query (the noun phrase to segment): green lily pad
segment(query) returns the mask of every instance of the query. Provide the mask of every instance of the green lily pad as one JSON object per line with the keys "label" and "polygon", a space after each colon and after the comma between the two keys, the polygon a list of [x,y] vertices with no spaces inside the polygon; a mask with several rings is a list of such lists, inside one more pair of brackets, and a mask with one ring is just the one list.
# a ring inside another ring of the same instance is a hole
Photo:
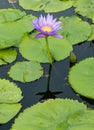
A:
{"label": "green lily pad", "polygon": [[40,78],[43,74],[43,72],[42,68],[39,63],[35,62],[32,62],[25,61],[21,62],[17,62],[14,66],[12,66],[9,72],[8,73],[10,77],[14,80],[20,81],[23,82],[30,82]]}
{"label": "green lily pad", "polygon": [[18,102],[22,99],[22,95],[21,95],[22,93],[20,89],[13,83],[9,81],[4,79],[0,79],[0,124],[6,123],[7,122],[15,116],[19,111],[21,107],[21,104],[20,103],[16,103]]}
{"label": "green lily pad", "polygon": [[90,41],[94,40],[94,25],[93,24],[91,25],[92,31],[91,35],[88,40],[89,41]]}
{"label": "green lily pad", "polygon": [[24,31],[23,25],[22,27],[19,23],[15,22],[7,22],[9,23],[0,24],[0,49],[2,49],[10,47],[18,43],[20,43],[18,42],[22,39],[21,38],[26,31]]}
{"label": "green lily pad", "polygon": [[78,93],[84,96],[89,98],[94,99],[94,70],[93,72],[94,68],[94,58],[88,58],[84,60],[79,62],[80,63],[78,63],[70,70],[69,75],[69,82],[74,90]]}
{"label": "green lily pad", "polygon": [[15,121],[15,122],[10,130],[29,130],[64,130],[93,130],[94,128],[94,111],[92,110],[88,110],[84,104],[78,102],[78,101],[67,99],[56,99],[54,100],[50,100],[46,101],[43,103],[38,103],[38,104],[26,109],[23,113],[21,113]]}
{"label": "green lily pad", "polygon": [[20,44],[19,43],[22,37],[26,32],[30,32],[33,28],[31,24],[31,21],[34,17],[35,19],[35,17],[31,15],[28,15],[19,20],[12,22],[0,23],[0,49],[4,49],[5,48],[10,47],[16,44]]}
{"label": "green lily pad", "polygon": [[5,22],[7,22],[17,20],[21,18],[27,14],[23,11],[21,11],[17,9],[8,8],[10,9],[0,9],[0,23]]}
{"label": "green lily pad", "polygon": [[2,65],[7,64],[12,62],[16,59],[17,55],[17,53],[15,49],[11,48],[8,49],[0,50],[0,65]]}
{"label": "green lily pad", "polygon": [[77,13],[83,16],[86,16],[87,18],[91,18],[94,24],[94,0],[77,0],[75,4],[76,9],[75,10]]}
{"label": "green lily pad", "polygon": [[24,9],[35,10],[36,11],[45,10],[45,12],[56,12],[65,10],[71,7],[72,7],[75,2],[75,0],[47,0],[49,1],[45,0],[31,0],[33,1],[29,0],[25,1],[27,0],[19,0],[20,7],[21,5]]}
{"label": "green lily pad", "polygon": [[[40,39],[33,38],[27,35],[25,35],[22,40],[20,45],[19,46],[20,53],[21,53],[23,57],[29,60],[40,62],[44,63],[49,62],[47,51],[46,46],[45,40],[44,38]],[[57,61],[63,60],[64,59],[69,56],[71,51],[72,51],[72,47],[70,43],[65,39],[62,39],[49,37],[49,46],[51,54],[54,60],[55,59]]]}
{"label": "green lily pad", "polygon": [[22,18],[21,19],[17,21],[23,28],[26,32],[29,32],[33,30],[34,28],[32,25],[32,20],[35,19],[36,19],[36,17],[30,14],[31,15],[27,15]]}
{"label": "green lily pad", "polygon": [[15,103],[17,104],[0,104],[0,124],[2,124],[6,123],[10,120],[18,113],[21,108],[21,104]]}
{"label": "green lily pad", "polygon": [[87,22],[83,21],[79,18],[76,16],[72,16],[70,17],[61,17],[60,20],[62,21],[62,25],[63,27],[60,31],[61,34],[65,36],[63,37],[65,37],[70,41],[72,45],[77,44],[84,41],[88,39],[88,38],[91,34],[91,27]]}
{"label": "green lily pad", "polygon": [[13,83],[9,81],[4,79],[0,79],[0,104],[3,103],[15,103],[19,102],[22,98],[22,94],[21,96],[22,93],[20,89]]}

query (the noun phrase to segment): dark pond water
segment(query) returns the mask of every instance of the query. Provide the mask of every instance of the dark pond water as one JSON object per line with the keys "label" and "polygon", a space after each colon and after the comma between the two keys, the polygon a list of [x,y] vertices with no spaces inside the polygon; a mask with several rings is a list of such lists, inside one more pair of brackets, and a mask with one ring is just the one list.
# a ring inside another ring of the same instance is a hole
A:
{"label": "dark pond water", "polygon": [[[84,102],[89,107],[94,108],[94,103],[92,100],[84,98],[85,97],[80,96],[74,92],[68,83],[67,78],[68,73],[71,65],[70,62],[69,58],[66,59],[62,61],[54,63],[52,68],[50,81],[49,88],[47,88],[47,81],[48,83],[47,75],[49,71],[49,64],[42,64],[42,65],[44,68],[44,76],[38,80],[35,81],[30,83],[25,83],[15,82],[21,89],[23,93],[24,97],[22,101],[21,102],[23,107],[22,107],[21,111],[22,111],[29,106],[35,104],[41,100],[43,100],[51,98],[56,98],[54,97],[61,98],[67,98],[79,100],[80,102]],[[74,46],[74,51],[77,57],[77,62],[79,62],[81,60],[87,58],[85,57],[90,57],[94,56],[94,45],[89,42],[83,42],[85,43],[81,43],[78,45]],[[2,66],[0,68],[0,78],[5,78],[11,80],[9,81],[13,81],[8,77],[7,72],[12,64],[16,63],[14,61],[13,63],[8,65]],[[66,11],[62,12],[61,12],[54,14],[55,17],[64,16],[69,16],[74,14],[74,12],[73,8],[70,9]],[[0,130],[9,130],[11,126],[12,122],[13,124],[14,119],[13,119],[7,123],[3,125],[0,125]],[[0,8],[8,8],[13,6],[6,1],[8,0],[0,0]],[[31,13],[38,16],[40,13],[44,13],[42,12],[38,12],[28,11],[28,13]],[[17,58],[17,61],[20,61],[25,60],[21,57],[20,53]],[[19,5],[15,4],[16,8],[18,8],[18,6]],[[20,9],[22,9],[21,7]]]}

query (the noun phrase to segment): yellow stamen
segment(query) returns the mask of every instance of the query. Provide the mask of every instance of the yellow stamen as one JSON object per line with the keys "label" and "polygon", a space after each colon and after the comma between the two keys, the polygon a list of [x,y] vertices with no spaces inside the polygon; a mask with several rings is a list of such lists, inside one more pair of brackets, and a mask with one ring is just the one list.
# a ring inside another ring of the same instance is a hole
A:
{"label": "yellow stamen", "polygon": [[52,31],[52,27],[51,27],[48,25],[44,25],[41,29],[46,32],[51,32]]}

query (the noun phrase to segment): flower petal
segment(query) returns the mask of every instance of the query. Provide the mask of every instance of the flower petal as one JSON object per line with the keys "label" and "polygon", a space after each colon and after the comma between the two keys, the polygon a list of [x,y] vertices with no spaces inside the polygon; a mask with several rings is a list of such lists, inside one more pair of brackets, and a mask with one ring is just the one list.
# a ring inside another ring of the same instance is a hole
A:
{"label": "flower petal", "polygon": [[[57,18],[53,18],[53,15],[47,14],[46,16],[42,16],[42,15],[37,19],[32,21],[33,27],[40,32],[40,33],[36,35],[36,38],[42,38],[46,36],[51,36],[59,38],[63,38],[63,36],[58,34],[56,34],[58,30],[62,29],[62,25],[61,27],[62,22],[57,20]],[[51,30],[48,29],[47,31],[47,28],[43,30],[43,27],[46,27],[47,25],[50,29],[51,27]]]}
{"label": "flower petal", "polygon": [[58,38],[63,38],[63,36],[59,34],[55,34],[51,36]]}
{"label": "flower petal", "polygon": [[44,38],[46,36],[44,34],[40,33],[36,35],[36,38]]}

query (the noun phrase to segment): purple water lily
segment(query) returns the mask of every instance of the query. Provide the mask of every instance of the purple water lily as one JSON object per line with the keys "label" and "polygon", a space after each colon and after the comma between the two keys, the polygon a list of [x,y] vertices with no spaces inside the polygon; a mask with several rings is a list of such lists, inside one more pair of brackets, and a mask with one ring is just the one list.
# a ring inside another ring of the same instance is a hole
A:
{"label": "purple water lily", "polygon": [[57,21],[57,18],[55,18],[54,20],[53,15],[48,14],[47,16],[42,16],[42,15],[37,19],[32,21],[33,27],[40,32],[40,33],[36,35],[36,38],[42,38],[48,36],[52,36],[58,38],[63,38],[63,36],[58,34],[57,35],[57,31],[61,29],[63,27],[61,26],[62,22],[61,21]]}

